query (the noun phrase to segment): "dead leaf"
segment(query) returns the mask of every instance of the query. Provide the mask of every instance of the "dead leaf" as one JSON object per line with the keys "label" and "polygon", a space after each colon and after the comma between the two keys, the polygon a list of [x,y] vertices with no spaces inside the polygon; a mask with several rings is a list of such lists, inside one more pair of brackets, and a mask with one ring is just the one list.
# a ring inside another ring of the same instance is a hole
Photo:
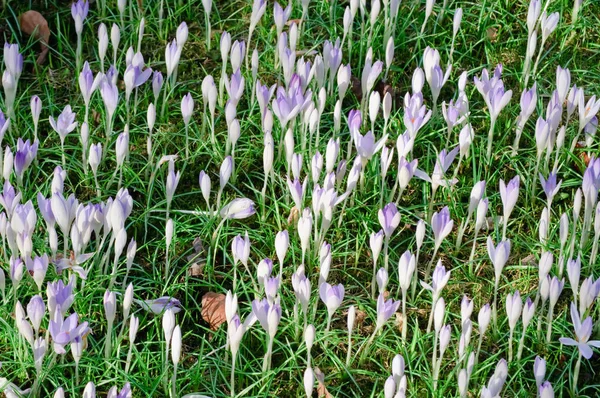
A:
{"label": "dead leaf", "polygon": [[394,322],[395,326],[399,332],[402,332],[403,318],[401,313],[397,312],[395,314],[395,320]]}
{"label": "dead leaf", "polygon": [[21,31],[40,40],[41,51],[36,61],[38,65],[45,62],[49,49],[48,45],[50,38],[50,31],[46,19],[37,11],[30,10],[20,15],[19,20]]}
{"label": "dead leaf", "polygon": [[287,220],[288,224],[289,225],[296,224],[297,220],[298,221],[300,214],[300,212],[295,205],[290,209],[290,213]]}
{"label": "dead leaf", "polygon": [[299,26],[302,20],[300,19],[290,19],[286,22],[286,26],[290,27],[291,25],[295,23],[298,27]]}
{"label": "dead leaf", "polygon": [[317,394],[319,398],[333,398],[333,394],[329,393],[324,383],[324,375],[321,370],[317,367],[316,366],[313,370],[316,379],[317,379],[318,383],[317,390]]}
{"label": "dead leaf", "polygon": [[209,325],[212,331],[219,329],[220,325],[226,322],[225,307],[225,302],[226,296],[220,293],[208,292],[202,298],[202,305],[201,316]]}

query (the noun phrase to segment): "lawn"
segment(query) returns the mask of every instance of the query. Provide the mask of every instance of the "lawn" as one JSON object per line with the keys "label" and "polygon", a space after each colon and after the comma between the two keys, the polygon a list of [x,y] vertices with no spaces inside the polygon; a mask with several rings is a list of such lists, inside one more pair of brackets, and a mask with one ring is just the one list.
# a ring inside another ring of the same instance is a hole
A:
{"label": "lawn", "polygon": [[590,0],[477,1],[378,1],[305,0],[280,4],[273,1],[123,0],[70,1],[5,0],[0,27],[4,42],[0,129],[1,172],[0,253],[0,389],[6,396],[217,397],[600,397],[599,357],[600,273],[596,260],[600,235],[600,165],[597,135],[600,77],[600,3]]}

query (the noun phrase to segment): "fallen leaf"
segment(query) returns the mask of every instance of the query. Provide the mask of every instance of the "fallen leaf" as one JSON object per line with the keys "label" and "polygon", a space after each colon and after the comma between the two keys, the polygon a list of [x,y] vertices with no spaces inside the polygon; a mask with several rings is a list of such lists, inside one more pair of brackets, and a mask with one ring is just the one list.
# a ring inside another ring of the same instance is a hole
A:
{"label": "fallen leaf", "polygon": [[296,206],[294,206],[290,209],[290,213],[287,220],[289,226],[290,225],[296,224],[299,218],[300,214],[300,212]]}
{"label": "fallen leaf", "polygon": [[220,293],[208,292],[202,298],[202,305],[201,316],[209,325],[212,331],[219,329],[220,325],[226,322],[225,307],[225,295]]}
{"label": "fallen leaf", "polygon": [[324,375],[321,370],[317,367],[316,366],[313,370],[316,379],[317,379],[318,383],[317,390],[317,394],[319,398],[333,398],[333,394],[329,393],[324,383]]}
{"label": "fallen leaf", "polygon": [[50,31],[46,19],[37,11],[30,10],[20,15],[19,20],[21,31],[40,40],[41,52],[36,60],[37,64],[41,64],[45,62],[49,49],[48,45],[50,37]]}
{"label": "fallen leaf", "polygon": [[301,19],[291,19],[286,22],[286,26],[290,27],[294,22],[296,25],[300,25],[301,21]]}

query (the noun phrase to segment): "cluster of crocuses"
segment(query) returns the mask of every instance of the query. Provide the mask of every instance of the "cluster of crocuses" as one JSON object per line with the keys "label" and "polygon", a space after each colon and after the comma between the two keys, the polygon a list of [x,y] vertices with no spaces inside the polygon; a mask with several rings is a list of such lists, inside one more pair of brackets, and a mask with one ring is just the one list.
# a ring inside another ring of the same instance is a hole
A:
{"label": "cluster of crocuses", "polygon": [[[0,226],[3,260],[12,281],[12,295],[5,292],[4,271],[0,272],[2,298],[14,310],[16,329],[31,348],[36,374],[31,392],[38,395],[48,369],[70,349],[79,383],[79,363],[87,347],[87,334],[103,328],[71,309],[77,293],[85,294],[85,279],[105,275],[108,284],[103,300],[105,320],[104,357],[108,362],[121,350],[126,325],[130,325],[125,373],[132,372],[132,355],[140,320],[132,311],[132,302],[161,317],[165,346],[162,377],[165,395],[178,396],[177,374],[182,352],[182,331],[175,318],[180,303],[173,298],[134,300],[134,286],[126,283],[138,246],[133,238],[127,246],[127,221],[133,209],[133,199],[123,187],[123,170],[128,165],[130,127],[142,119],[147,129],[147,181],[145,229],[147,233],[155,180],[162,165],[168,163],[165,182],[165,284],[172,280],[170,253],[176,226],[170,210],[181,176],[175,164],[181,157],[186,166],[211,144],[220,167],[200,172],[199,186],[207,211],[187,213],[220,219],[210,237],[210,259],[214,264],[222,231],[228,220],[245,219],[258,212],[263,221],[271,216],[269,208],[282,206],[294,209],[287,231],[281,224],[273,245],[276,261],[265,257],[254,264],[249,234],[235,236],[231,244],[232,276],[225,300],[227,350],[231,353],[230,394],[236,396],[236,363],[244,336],[257,321],[263,329],[266,351],[261,369],[266,378],[271,371],[281,323],[291,323],[297,340],[302,334],[307,355],[303,376],[305,396],[312,397],[316,376],[310,351],[316,342],[325,350],[332,335],[339,334],[332,321],[342,306],[347,308],[346,367],[360,366],[373,352],[375,338],[395,333],[384,325],[401,310],[399,343],[407,344],[421,333],[418,320],[407,312],[407,303],[417,305],[417,296],[432,294],[426,333],[431,333],[431,390],[437,390],[441,380],[456,374],[458,395],[468,397],[472,377],[485,356],[481,348],[490,325],[495,337],[508,330],[508,337],[488,383],[476,389],[482,397],[498,397],[508,377],[516,329],[519,337],[516,357],[521,361],[530,323],[537,317],[538,337],[545,322],[547,343],[558,340],[553,320],[564,286],[564,263],[573,297],[569,312],[576,338],[560,337],[560,343],[579,349],[570,387],[576,392],[582,358],[589,359],[600,343],[592,338],[592,313],[600,288],[592,273],[600,237],[600,160],[592,157],[573,200],[572,213],[552,217],[552,203],[560,188],[561,160],[574,150],[583,131],[587,149],[593,145],[600,102],[594,95],[586,101],[583,89],[571,84],[570,70],[557,67],[556,86],[534,128],[536,155],[534,173],[498,181],[502,208],[497,221],[488,221],[489,204],[485,180],[473,183],[466,213],[459,224],[455,247],[458,254],[466,237],[472,239],[467,268],[471,277],[489,263],[494,272],[493,297],[478,309],[478,344],[472,344],[474,298],[462,296],[459,338],[445,304],[453,302],[445,286],[459,280],[441,251],[455,226],[448,206],[435,207],[440,186],[459,212],[462,205],[454,193],[464,158],[473,158],[474,175],[490,176],[495,126],[513,96],[502,80],[502,64],[477,76],[459,75],[455,95],[444,99],[438,112],[438,101],[452,74],[454,45],[462,19],[462,9],[453,10],[451,49],[444,69],[439,50],[427,46],[397,113],[391,93],[374,90],[383,73],[387,77],[394,59],[394,41],[399,1],[372,2],[369,12],[369,35],[358,55],[352,56],[355,13],[361,12],[361,33],[365,36],[367,9],[365,2],[352,0],[343,15],[343,39],[326,40],[315,57],[299,56],[308,19],[309,1],[302,1],[302,19],[290,20],[295,5],[273,4],[275,33],[273,54],[262,54],[251,39],[267,8],[266,1],[254,0],[247,40],[234,40],[226,30],[220,35],[221,73],[218,80],[208,74],[201,83],[203,114],[194,118],[195,100],[191,92],[181,98],[180,109],[185,135],[185,151],[176,155],[157,153],[163,148],[154,144],[156,122],[167,124],[183,49],[188,39],[188,26],[183,22],[165,49],[166,80],[160,71],[147,68],[142,51],[146,19],[137,24],[137,48],[119,49],[128,1],[118,1],[121,23],[112,25],[110,35],[104,22],[98,25],[98,59],[84,61],[82,43],[89,6],[87,0],[79,0],[71,5],[77,38],[76,65],[84,112],[75,112],[82,104],[67,105],[58,116],[48,112],[49,125],[59,138],[63,163],[54,170],[49,194],[37,193],[37,206],[44,222],[50,253],[34,252],[33,237],[39,228],[35,205],[22,194],[35,183],[26,178],[39,150],[38,126],[43,109],[42,99],[34,95],[30,101],[33,141],[17,138],[13,153],[10,146],[3,148]],[[369,290],[373,317],[370,337],[364,339],[355,332],[358,303],[338,281],[345,278],[333,264],[337,242],[330,228],[344,224],[346,213],[358,200],[369,205],[381,228],[369,236],[373,271]],[[504,267],[511,263],[510,220],[518,202],[535,204],[538,178],[546,195],[539,223],[539,284],[524,303],[519,290],[511,290],[504,300],[506,317],[499,317]],[[231,196],[236,180],[236,146],[243,137],[241,110],[246,118],[258,117],[263,146],[263,181],[255,199]],[[532,0],[527,17],[528,37],[524,82],[536,77],[544,45],[559,23],[559,13],[542,12],[540,0]],[[16,44],[4,44],[4,104],[8,119],[0,111],[0,143],[20,114],[17,93],[24,60]],[[67,160],[66,139],[77,129],[80,137],[83,175],[91,168],[97,202],[83,204],[64,186],[67,173],[80,166]],[[475,127],[466,86],[471,78],[490,114],[485,162],[477,162]],[[385,397],[403,397],[410,392],[411,365],[397,354],[382,392]],[[539,104],[537,83],[522,92],[513,148],[517,155],[520,138]],[[429,127],[439,122],[445,126],[446,148],[437,149],[434,163],[414,150]],[[409,214],[400,207],[408,188],[420,189],[413,176],[425,182],[428,204],[423,214]],[[555,393],[545,374],[546,362],[538,357],[533,368],[539,396],[550,397]],[[415,245],[400,254],[391,249],[401,232],[415,224]],[[261,58],[273,57],[278,82],[269,88],[260,78]],[[360,102],[345,110],[353,71],[360,84]],[[564,146],[570,119],[577,111],[579,119],[570,149]],[[487,257],[475,258],[479,232],[487,232]],[[383,62],[372,44],[383,19]],[[210,16],[213,2],[205,1],[207,47],[211,49]],[[250,290],[255,297],[249,306],[238,306],[238,293]],[[131,397],[129,382],[119,391],[113,386],[107,396]],[[281,297],[292,290],[296,300],[292,309],[284,308]],[[92,107],[104,108],[104,122],[88,118]],[[435,4],[427,0],[420,41]],[[25,288],[36,291],[24,308],[18,298]],[[273,204],[267,190],[281,189],[288,194]],[[444,364],[444,357],[454,337],[457,354]],[[113,335],[122,290],[121,330]],[[302,259],[298,264],[288,252],[299,243]],[[3,391],[12,396],[24,392],[8,382]],[[118,175],[117,194],[102,201]],[[114,53],[109,69],[104,64],[110,41]],[[538,26],[543,39],[534,64],[530,67],[536,52]],[[90,381],[82,394],[95,397],[95,385]],[[553,252],[557,229],[560,246],[557,262]],[[125,117],[116,118],[122,98],[125,104]],[[49,264],[54,264],[53,281],[46,281]],[[139,103],[148,103],[144,119],[138,111]],[[218,176],[219,187],[213,193],[211,175]],[[113,174],[106,182],[99,178],[103,169]],[[437,23],[442,23],[447,4],[443,2]],[[592,251],[585,255],[593,225]],[[372,204],[369,188],[380,189]],[[34,283],[22,283],[27,269]],[[169,354],[174,367],[169,387]],[[153,96],[143,93],[149,80]],[[119,67],[125,89],[120,93]],[[426,248],[428,261],[418,261]],[[125,53],[124,65],[118,65],[121,52]],[[502,226],[501,237],[490,232]],[[217,115],[226,122],[221,132]],[[591,275],[580,284],[582,271]],[[332,114],[332,129],[324,120]],[[402,121],[402,131],[390,131]],[[16,350],[22,361],[30,356]],[[118,275],[123,275],[121,286],[116,286]],[[525,180],[530,192],[520,189]],[[431,244],[424,239],[431,229]],[[119,266],[125,251],[125,268]],[[389,266],[397,263],[397,275]],[[65,395],[60,387],[55,396]]]}

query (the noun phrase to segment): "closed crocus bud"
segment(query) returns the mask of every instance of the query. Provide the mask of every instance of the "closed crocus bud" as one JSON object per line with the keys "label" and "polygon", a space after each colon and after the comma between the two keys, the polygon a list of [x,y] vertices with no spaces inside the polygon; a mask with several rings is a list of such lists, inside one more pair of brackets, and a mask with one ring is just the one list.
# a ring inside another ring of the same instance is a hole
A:
{"label": "closed crocus bud", "polygon": [[38,334],[40,328],[41,322],[45,314],[45,305],[43,300],[40,295],[36,295],[32,297],[27,306],[27,314],[35,331],[36,335]]}
{"label": "closed crocus bud", "polygon": [[181,357],[182,339],[181,330],[179,325],[176,325],[173,331],[172,340],[172,347],[171,351],[173,364],[176,365],[179,363]]}
{"label": "closed crocus bud", "polygon": [[437,301],[435,305],[434,314],[434,328],[437,334],[438,333],[439,333],[443,323],[445,315],[445,301],[443,297],[440,297]]}
{"label": "closed crocus bud", "polygon": [[494,266],[496,281],[496,285],[500,278],[500,276],[505,265],[509,257],[511,245],[510,240],[506,240],[499,242],[497,246],[495,246],[490,236],[488,236],[487,243],[488,253],[491,260]]}
{"label": "closed crocus bud", "polygon": [[479,331],[480,335],[484,335],[489,325],[491,317],[491,309],[489,304],[487,304],[482,307],[481,308],[478,314],[478,321]]}
{"label": "closed crocus bud", "polygon": [[394,48],[395,48],[394,44],[394,40],[392,36],[390,36],[386,45],[385,59],[386,63],[386,70],[390,70],[389,69],[392,63],[394,55]]}
{"label": "closed crocus bud", "polygon": [[169,218],[166,223],[165,232],[165,236],[167,251],[169,250],[172,240],[174,233],[174,223],[172,218]]}
{"label": "closed crocus bud", "polygon": [[264,137],[263,165],[265,176],[268,176],[271,171],[273,166],[274,156],[274,143],[272,135],[269,131],[266,131]]}
{"label": "closed crocus bud", "polygon": [[389,91],[385,93],[383,100],[383,113],[384,121],[387,123],[389,120],[391,115],[392,105],[392,98],[390,93]]}
{"label": "closed crocus bud", "polygon": [[220,167],[219,173],[220,181],[220,188],[221,190],[225,187],[229,180],[231,176],[233,168],[233,159],[231,156],[227,156],[223,161]]}
{"label": "closed crocus bud", "polygon": [[325,166],[326,164],[326,173],[330,173],[334,170],[337,159],[339,153],[340,143],[339,139],[335,140],[334,139],[330,139],[327,145],[325,160],[326,159]]}
{"label": "closed crocus bud", "polygon": [[372,257],[375,265],[376,264],[381,251],[382,250],[384,234],[382,228],[379,232],[375,233],[371,233],[369,242],[372,254]]}
{"label": "closed crocus bud", "polygon": [[130,283],[127,288],[124,295],[123,300],[123,317],[124,321],[128,319],[131,307],[131,305],[133,301],[133,285],[134,284]]}
{"label": "closed crocus bud", "polygon": [[528,297],[523,307],[522,312],[522,318],[523,326],[524,330],[526,330],[533,317],[535,313],[535,302],[534,302]]}
{"label": "closed crocus bud", "polygon": [[93,382],[91,382],[91,381],[87,383],[83,392],[83,398],[95,398],[96,396],[96,388]]}
{"label": "closed crocus bud", "polygon": [[301,247],[304,252],[309,248],[310,241],[312,229],[313,221],[311,210],[309,208],[305,208],[303,211],[301,216],[298,221],[298,232],[300,239],[301,243]]}
{"label": "closed crocus bud", "polygon": [[549,273],[552,267],[554,258],[552,253],[550,252],[543,252],[540,258],[539,265],[539,280],[540,280],[546,277]]}
{"label": "closed crocus bud", "polygon": [[194,107],[194,101],[190,93],[189,93],[183,97],[181,103],[181,111],[184,122],[186,126],[189,125],[193,113]]}
{"label": "closed crocus bud", "polygon": [[[37,127],[41,113],[42,107],[42,102],[38,96],[34,95],[31,99],[30,105],[32,117],[34,124],[34,125],[37,130]],[[9,122],[7,121],[6,120],[5,125]]]}
{"label": "closed crocus bud", "polygon": [[388,272],[384,269],[386,268],[380,268],[377,272],[376,276],[377,286],[378,284],[379,293],[382,294],[385,290],[387,286],[388,280]]}
{"label": "closed crocus bud", "polygon": [[220,210],[220,215],[222,218],[233,219],[243,219],[252,216],[256,211],[254,202],[252,200],[245,198],[236,198],[229,203]]}
{"label": "closed crocus bud", "polygon": [[139,326],[139,318],[138,318],[134,315],[132,315],[130,319],[129,336],[129,337],[130,344],[133,344],[135,340]]}
{"label": "closed crocus bud", "polygon": [[539,388],[542,384],[545,378],[546,370],[546,361],[542,358],[540,356],[536,356],[534,363],[534,375],[536,382],[537,387]]}
{"label": "closed crocus bud", "polygon": [[96,144],[92,144],[90,148],[88,160],[88,162],[93,173],[96,174],[102,157],[102,146],[101,142]]}
{"label": "closed crocus bud", "polygon": [[287,230],[284,230],[277,233],[275,240],[275,244],[276,254],[281,265],[284,260],[288,250],[289,246],[289,235]]}
{"label": "closed crocus bud", "polygon": [[488,208],[488,202],[489,204],[488,198],[483,198],[479,203],[477,207],[476,218],[476,226],[475,228],[478,232],[486,223],[486,216]]}
{"label": "closed crocus bud", "polygon": [[116,145],[115,143],[116,149],[116,162],[118,167],[122,167],[125,159],[129,152],[129,134],[126,132],[122,132],[117,138]]}
{"label": "closed crocus bud", "polygon": [[471,317],[473,310],[473,300],[469,299],[465,294],[461,302],[461,324],[462,324]]}
{"label": "closed crocus bud", "polygon": [[338,92],[340,101],[343,101],[344,98],[351,81],[351,68],[350,63],[346,65],[341,65],[338,70],[337,73]]}
{"label": "closed crocus bud", "polygon": [[304,340],[308,351],[310,352],[311,349],[314,343],[315,335],[315,327],[311,324],[306,327],[306,329],[304,333]]}
{"label": "closed crocus bud", "polygon": [[445,351],[449,344],[451,336],[451,326],[449,325],[444,325],[440,330],[440,334],[439,336],[440,344],[439,348],[440,352],[440,358],[442,358],[445,352]]}
{"label": "closed crocus bud", "polygon": [[372,92],[369,98],[369,117],[371,121],[372,124],[374,124],[376,120],[379,110],[381,103],[381,97],[379,93],[380,92],[375,91],[373,92]]}
{"label": "closed crocus bud", "polygon": [[201,171],[199,175],[199,183],[202,195],[207,204],[208,208],[210,206],[211,181],[209,176],[203,171]]}
{"label": "closed crocus bud", "polygon": [[517,322],[521,315],[522,306],[522,302],[518,289],[513,295],[509,294],[506,299],[506,310],[510,329],[514,330]]}
{"label": "closed crocus bud", "polygon": [[394,231],[398,226],[400,222],[400,214],[397,209],[396,205],[393,203],[388,203],[383,209],[379,210],[378,214],[378,218],[387,239],[389,239]]}
{"label": "closed crocus bud", "polygon": [[467,123],[462,128],[459,134],[459,148],[460,156],[465,157],[468,155],[469,149],[473,139],[474,133],[471,124]]}
{"label": "closed crocus bud", "polygon": [[426,226],[424,221],[420,219],[417,223],[416,232],[416,238],[417,248],[423,247],[422,246],[425,234],[425,230]]}
{"label": "closed crocus bud", "polygon": [[405,251],[400,258],[398,268],[398,275],[400,288],[405,292],[407,291],[410,286],[412,280],[412,276],[415,270],[416,265],[415,260],[416,262],[415,256],[409,251]]}
{"label": "closed crocus bud", "polygon": [[466,369],[462,369],[459,371],[458,378],[458,386],[460,397],[463,398],[467,396],[467,392],[468,380],[469,378],[468,373]]}
{"label": "closed crocus bud", "polygon": [[307,398],[313,397],[312,396],[312,392],[314,388],[315,378],[313,370],[310,368],[306,368],[304,372],[304,375],[303,380],[305,393]]}
{"label": "closed crocus bud", "polygon": [[458,8],[455,12],[453,19],[453,37],[457,37],[456,36],[460,28],[461,23],[463,15],[463,11],[462,8]]}
{"label": "closed crocus bud", "polygon": [[539,226],[539,239],[541,244],[545,246],[547,239],[549,224],[549,214],[548,209],[546,206],[542,211],[542,213],[540,217]]}
{"label": "closed crocus bud", "polygon": [[559,280],[555,275],[550,282],[549,296],[550,302],[550,306],[553,307],[555,306],[559,298],[561,293],[564,286],[564,280]]}
{"label": "closed crocus bud", "polygon": [[115,293],[108,290],[107,289],[104,295],[103,303],[105,311],[105,315],[107,320],[109,324],[113,324],[116,314],[116,297]]}
{"label": "closed crocus bud", "polygon": [[384,397],[387,398],[394,398],[394,397],[396,393],[396,384],[393,376],[389,376],[386,381],[384,385]]}
{"label": "closed crocus bud", "polygon": [[56,391],[53,397],[56,398],[65,398],[64,389],[61,387],[59,387]]}
{"label": "closed crocus bud", "polygon": [[541,14],[540,24],[542,35],[542,40],[545,42],[547,39],[556,28],[558,24],[561,15],[557,12],[547,15],[545,11]]}
{"label": "closed crocus bud", "polygon": [[348,312],[347,327],[349,333],[351,333],[354,327],[356,316],[356,310],[354,305],[350,305]]}
{"label": "closed crocus bud", "polygon": [[120,30],[117,24],[113,24],[111,28],[111,46],[112,44],[114,58],[116,59],[116,55],[118,50],[118,48],[120,41]]}
{"label": "closed crocus bud", "polygon": [[173,310],[169,307],[164,313],[162,319],[162,325],[165,337],[165,342],[170,342],[172,337],[174,326],[175,328],[175,316]]}
{"label": "closed crocus bud", "polygon": [[553,398],[555,397],[554,390],[550,382],[548,381],[544,381],[540,386],[538,391],[539,395],[540,398]]}
{"label": "closed crocus bud", "polygon": [[109,40],[109,39],[106,25],[102,22],[99,26],[98,31],[98,48],[99,58],[102,64],[106,54],[108,48]]}
{"label": "closed crocus bud", "polygon": [[579,287],[581,267],[581,260],[579,255],[576,260],[570,259],[567,262],[567,273],[570,285],[573,292],[574,301],[578,300],[577,299]]}
{"label": "closed crocus bud", "polygon": [[559,231],[560,243],[561,247],[565,247],[566,244],[568,239],[569,233],[569,219],[566,213],[562,213],[559,224]]}
{"label": "closed crocus bud", "polygon": [[320,153],[318,150],[312,158],[311,163],[311,177],[314,184],[318,183],[323,166],[323,157]]}

